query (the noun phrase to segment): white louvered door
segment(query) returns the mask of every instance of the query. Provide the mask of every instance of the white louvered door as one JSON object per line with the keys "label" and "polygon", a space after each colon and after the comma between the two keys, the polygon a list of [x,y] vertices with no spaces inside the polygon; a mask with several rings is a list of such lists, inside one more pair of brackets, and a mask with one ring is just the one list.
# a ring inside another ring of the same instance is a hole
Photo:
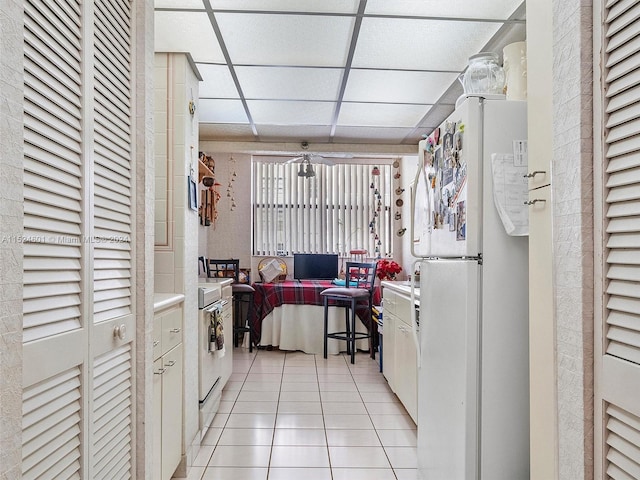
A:
{"label": "white louvered door", "polygon": [[23,479],[125,479],[134,477],[134,331],[134,255],[132,251],[133,200],[132,182],[133,162],[132,8],[130,0],[99,0],[88,3],[77,0],[25,1],[25,117],[24,312]]}
{"label": "white louvered door", "polygon": [[640,29],[640,2],[625,0],[603,0],[595,17],[602,15],[603,22],[602,59],[602,116],[596,124],[604,125],[604,140],[602,145],[601,170],[603,181],[602,221],[603,227],[602,264],[595,267],[602,269],[603,276],[601,314],[596,324],[596,350],[595,354],[596,396],[595,402],[596,420],[596,467],[595,478],[640,479],[640,356],[640,41],[637,33]]}

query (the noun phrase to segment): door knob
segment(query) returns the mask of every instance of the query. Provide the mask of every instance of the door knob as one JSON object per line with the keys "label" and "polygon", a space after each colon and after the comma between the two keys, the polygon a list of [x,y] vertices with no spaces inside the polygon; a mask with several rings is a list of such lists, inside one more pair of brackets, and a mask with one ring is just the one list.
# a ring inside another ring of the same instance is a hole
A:
{"label": "door knob", "polygon": [[126,326],[125,324],[121,324],[121,325],[114,327],[113,336],[121,340],[124,340],[126,336]]}

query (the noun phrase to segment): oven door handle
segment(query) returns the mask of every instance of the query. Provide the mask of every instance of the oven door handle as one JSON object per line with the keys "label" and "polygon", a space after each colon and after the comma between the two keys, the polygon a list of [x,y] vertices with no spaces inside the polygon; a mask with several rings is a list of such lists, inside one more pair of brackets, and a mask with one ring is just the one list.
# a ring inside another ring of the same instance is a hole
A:
{"label": "oven door handle", "polygon": [[209,306],[204,308],[204,312],[208,313],[212,313],[221,307],[221,302],[219,301],[217,301],[215,302]]}

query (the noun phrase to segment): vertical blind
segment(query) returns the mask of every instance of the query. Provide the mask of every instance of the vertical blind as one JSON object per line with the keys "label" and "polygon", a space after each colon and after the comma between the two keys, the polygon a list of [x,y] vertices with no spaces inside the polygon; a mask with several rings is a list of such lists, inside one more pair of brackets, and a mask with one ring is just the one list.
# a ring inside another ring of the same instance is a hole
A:
{"label": "vertical blind", "polygon": [[[313,163],[314,177],[298,176],[300,165],[262,161],[254,159],[253,164],[253,255],[289,255],[295,253],[336,253],[347,257],[351,249],[365,249],[370,257],[386,256],[392,253],[391,165],[369,163],[326,165]],[[372,174],[374,166],[378,167],[379,175]]]}

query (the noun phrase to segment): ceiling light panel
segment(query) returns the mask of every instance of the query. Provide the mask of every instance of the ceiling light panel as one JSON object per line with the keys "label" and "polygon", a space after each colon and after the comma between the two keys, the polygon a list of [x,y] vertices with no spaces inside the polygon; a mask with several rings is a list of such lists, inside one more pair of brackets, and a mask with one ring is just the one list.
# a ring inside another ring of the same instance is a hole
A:
{"label": "ceiling light panel", "polygon": [[223,35],[231,60],[234,64],[265,65],[342,67],[346,60],[354,21],[353,17],[335,17],[323,16],[221,13],[216,13],[216,17]]}
{"label": "ceiling light panel", "polygon": [[237,66],[235,70],[245,98],[258,99],[287,99],[336,101],[343,70],[331,68],[285,67],[280,68],[268,67],[249,67]]}
{"label": "ceiling light panel", "polygon": [[183,10],[204,9],[204,5],[202,0],[155,0],[154,4],[154,8],[166,8],[178,10]]}
{"label": "ceiling light panel", "polygon": [[344,96],[344,101],[367,102],[413,103],[431,104],[435,103],[457,77],[458,73],[373,70],[361,70],[355,69],[350,72]]}
{"label": "ceiling light panel", "polygon": [[248,123],[248,118],[240,100],[216,99],[200,99],[198,104],[199,122],[220,123]]}
{"label": "ceiling light panel", "polygon": [[326,13],[356,14],[358,6],[358,0],[322,0],[322,2],[315,0],[273,0],[266,2],[263,0],[211,0],[211,5],[213,9],[230,10],[247,10],[281,12],[303,12]]}
{"label": "ceiling light panel", "polygon": [[338,125],[363,126],[406,127],[411,127],[415,126],[431,107],[430,105],[403,105],[381,104],[355,103],[343,103],[341,107],[340,114],[338,120]]}
{"label": "ceiling light panel", "polygon": [[375,68],[434,70],[449,71],[462,71],[467,65],[468,57],[479,52],[500,27],[502,23],[485,22],[439,21],[412,19],[364,18],[354,56],[352,67]]}
{"label": "ceiling light panel", "polygon": [[203,12],[179,12],[155,11],[155,40],[154,51],[159,52],[190,52],[195,62],[225,63],[225,60],[207,14]]}
{"label": "ceiling light panel", "polygon": [[[371,127],[350,127],[340,126],[335,129],[334,141],[339,141],[345,143],[362,143],[364,139],[369,143],[387,144],[386,143],[394,144],[402,142],[405,138],[413,132],[413,128],[393,128]],[[417,144],[417,139],[415,143]]]}
{"label": "ceiling light panel", "polygon": [[331,102],[317,102],[283,101],[247,100],[251,115],[255,124],[291,125],[330,125],[335,107],[335,103]]}
{"label": "ceiling light panel", "polygon": [[394,15],[421,16],[425,17],[470,18],[507,20],[524,0],[449,0],[445,1],[437,0],[426,1],[422,0],[368,0],[365,14]]}
{"label": "ceiling light panel", "polygon": [[[257,133],[262,141],[281,142],[288,142],[292,141],[292,128],[288,125],[284,126],[280,125],[264,125],[256,124]],[[331,128],[330,126],[323,126],[301,125],[296,127],[295,134],[300,141],[306,141],[324,143],[329,141]]]}
{"label": "ceiling light panel", "polygon": [[202,77],[202,81],[199,88],[199,98],[239,98],[238,92],[229,69],[226,65],[197,64],[197,67]]}

